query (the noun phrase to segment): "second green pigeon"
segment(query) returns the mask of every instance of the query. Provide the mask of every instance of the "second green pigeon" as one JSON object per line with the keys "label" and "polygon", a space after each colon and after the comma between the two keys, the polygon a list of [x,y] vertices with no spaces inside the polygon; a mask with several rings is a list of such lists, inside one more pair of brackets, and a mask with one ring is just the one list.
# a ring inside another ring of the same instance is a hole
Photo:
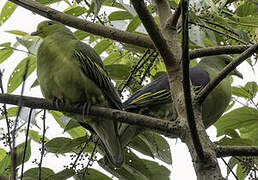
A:
{"label": "second green pigeon", "polygon": [[[137,113],[155,117],[162,119],[168,120],[172,120],[173,118],[172,102],[171,97],[168,79],[168,77],[166,74],[154,80],[144,88],[138,91],[134,94],[126,101],[123,104],[124,109],[129,112]],[[207,128],[216,122],[220,117],[223,113],[227,107],[231,99],[231,84],[228,76],[207,96],[202,105],[202,115],[204,126]],[[208,84],[210,80],[216,77],[220,71],[228,65],[232,60],[231,56],[223,55],[216,56],[212,56],[201,58],[201,61],[194,67],[189,70],[190,75],[190,79],[196,94],[204,87]],[[143,131],[143,128],[137,128],[133,126],[127,125],[123,125],[120,131],[120,140],[124,148],[135,136],[136,136]],[[242,78],[242,74],[235,70],[229,75],[235,75]]]}

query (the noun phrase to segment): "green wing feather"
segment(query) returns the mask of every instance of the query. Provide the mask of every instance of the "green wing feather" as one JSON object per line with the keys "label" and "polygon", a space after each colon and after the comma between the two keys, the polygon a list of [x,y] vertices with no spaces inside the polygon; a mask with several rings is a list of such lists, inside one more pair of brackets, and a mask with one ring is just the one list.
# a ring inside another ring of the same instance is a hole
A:
{"label": "green wing feather", "polygon": [[93,81],[94,81],[96,85],[100,88],[111,105],[113,107],[118,109],[122,109],[122,104],[118,94],[115,89],[108,75],[108,73],[105,69],[101,60],[99,56],[90,46],[79,41],[78,42],[77,44],[76,44],[73,56],[75,57],[75,59],[79,61],[82,70],[85,74],[88,77]]}

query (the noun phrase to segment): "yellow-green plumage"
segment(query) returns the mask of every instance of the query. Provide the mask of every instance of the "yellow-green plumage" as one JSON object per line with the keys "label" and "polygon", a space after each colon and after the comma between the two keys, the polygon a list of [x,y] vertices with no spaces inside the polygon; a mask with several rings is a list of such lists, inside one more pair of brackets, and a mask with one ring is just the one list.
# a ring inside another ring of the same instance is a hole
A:
{"label": "yellow-green plumage", "polygon": [[[60,23],[52,21],[44,21],[39,24],[36,32],[31,34],[40,36],[44,39],[38,50],[37,57],[37,74],[39,83],[43,94],[46,99],[53,102],[57,99],[64,102],[72,105],[88,103],[96,105],[121,109],[122,105],[120,99],[115,90],[98,54],[88,45],[78,40],[69,29]],[[117,129],[117,124],[111,120],[107,120],[103,117],[86,116],[85,120],[82,116],[72,114],[77,120],[88,123],[100,138],[105,148],[106,153],[110,161],[114,166],[119,167],[122,165],[124,158],[123,151],[120,144]]]}

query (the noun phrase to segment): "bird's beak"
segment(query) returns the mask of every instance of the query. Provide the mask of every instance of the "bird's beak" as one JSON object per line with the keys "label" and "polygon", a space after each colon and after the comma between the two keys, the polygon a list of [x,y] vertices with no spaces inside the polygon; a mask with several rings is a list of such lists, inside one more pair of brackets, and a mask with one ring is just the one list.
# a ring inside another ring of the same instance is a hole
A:
{"label": "bird's beak", "polygon": [[32,36],[36,36],[40,34],[41,32],[40,31],[36,31],[31,33]]}
{"label": "bird's beak", "polygon": [[238,71],[236,69],[233,71],[233,75],[234,75],[242,79],[243,79],[243,75]]}

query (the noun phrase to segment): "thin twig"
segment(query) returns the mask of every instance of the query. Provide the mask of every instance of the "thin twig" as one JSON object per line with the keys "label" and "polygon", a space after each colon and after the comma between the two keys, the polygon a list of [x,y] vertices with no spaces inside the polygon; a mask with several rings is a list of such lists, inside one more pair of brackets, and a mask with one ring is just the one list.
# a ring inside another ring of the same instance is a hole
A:
{"label": "thin twig", "polygon": [[94,157],[97,146],[97,145],[99,142],[100,138],[99,137],[96,141],[93,149],[89,160],[85,169],[83,173],[82,180],[84,180],[85,175],[89,174],[88,173],[88,169],[90,165],[90,164],[93,160],[93,156]]}
{"label": "thin twig", "polygon": [[[100,19],[98,15],[96,17],[102,25],[105,25],[103,21]],[[84,0],[85,4],[89,7],[87,8],[90,8],[90,4],[86,1],[88,0]]]}
{"label": "thin twig", "polygon": [[39,174],[38,176],[39,180],[41,180],[42,164],[44,154],[45,150],[45,138],[46,128],[45,124],[46,114],[46,110],[44,110],[42,121],[43,121],[43,132],[41,144],[42,144],[41,151],[41,155],[39,165]]}
{"label": "thin twig", "polygon": [[235,173],[234,173],[232,169],[228,164],[222,156],[221,158],[224,163],[228,168],[233,175],[236,179],[237,180],[238,180],[238,178]]}
{"label": "thin twig", "polygon": [[150,69],[152,66],[154,62],[158,56],[160,54],[156,53],[152,58],[150,61],[150,63],[143,74],[143,77],[142,75],[140,83],[142,83],[145,78],[147,74],[148,72],[149,74]]}
{"label": "thin twig", "polygon": [[175,11],[172,17],[168,19],[168,24],[171,28],[175,28],[175,30],[178,22],[178,20],[181,14],[181,10],[182,0],[180,0],[180,2],[175,10]]}
{"label": "thin twig", "polygon": [[222,80],[232,71],[245,60],[251,56],[251,55],[257,51],[258,47],[258,43],[256,43],[245,51],[237,58],[224,68],[214,79],[210,81],[208,85],[205,86],[205,87],[200,93],[197,97],[197,100],[200,102],[198,103],[202,103],[207,96]]}
{"label": "thin twig", "polygon": [[[9,145],[10,153],[12,150],[11,140],[10,127],[9,120],[7,110],[6,105],[4,102],[3,107],[4,112],[7,128],[7,144]],[[4,92],[2,80],[3,71],[0,70],[0,85],[1,93],[4,94]]]}
{"label": "thin twig", "polygon": [[250,43],[245,41],[244,41],[233,36],[227,33],[225,33],[216,29],[210,27],[205,25],[194,22],[190,22],[188,23],[192,24],[202,27],[206,29],[208,29],[222,35],[223,36],[225,36],[232,39],[236,41],[238,41],[246,45]]}
{"label": "thin twig", "polygon": [[88,140],[87,139],[87,143],[86,141],[83,146],[77,155],[77,157],[74,162],[72,166],[72,168],[75,168],[76,166],[77,161],[78,161],[80,156],[89,143],[92,139],[93,138],[93,134],[91,134]]}
{"label": "thin twig", "polygon": [[24,149],[22,161],[21,174],[20,179],[22,180],[23,178],[24,167],[26,152],[27,148],[27,144],[29,135],[29,131],[31,119],[31,117],[33,109],[31,107],[29,114],[27,125],[25,140]]}
{"label": "thin twig", "polygon": [[28,51],[26,51],[12,47],[7,47],[10,48],[14,50],[28,54],[35,56],[36,56],[36,55]]}
{"label": "thin twig", "polygon": [[24,93],[25,83],[28,70],[29,66],[29,64],[30,60],[27,60],[24,73],[23,76],[23,80],[21,92],[21,95],[19,99],[18,106],[19,106],[18,110],[14,124],[14,127],[11,134],[12,134],[12,138],[13,142],[12,143],[11,160],[11,167],[14,171],[13,173],[12,171],[12,176],[13,180],[16,180],[16,171],[15,173],[16,167],[16,137],[15,138],[16,134],[16,130],[18,122],[18,120],[22,106],[21,107],[22,97]]}
{"label": "thin twig", "polygon": [[127,79],[126,81],[120,90],[118,91],[120,95],[121,95],[125,87],[127,87],[132,79],[134,75],[139,68],[138,67],[139,65],[147,55],[150,51],[151,50],[147,49],[144,54],[141,58],[137,63],[134,68],[130,73],[130,74]]}
{"label": "thin twig", "polygon": [[202,19],[207,23],[218,27],[225,30],[226,31],[227,31],[237,36],[239,36],[239,34],[238,34],[229,28],[226,27],[218,23],[209,21],[209,19],[205,17],[201,17],[200,15],[201,20]]}

